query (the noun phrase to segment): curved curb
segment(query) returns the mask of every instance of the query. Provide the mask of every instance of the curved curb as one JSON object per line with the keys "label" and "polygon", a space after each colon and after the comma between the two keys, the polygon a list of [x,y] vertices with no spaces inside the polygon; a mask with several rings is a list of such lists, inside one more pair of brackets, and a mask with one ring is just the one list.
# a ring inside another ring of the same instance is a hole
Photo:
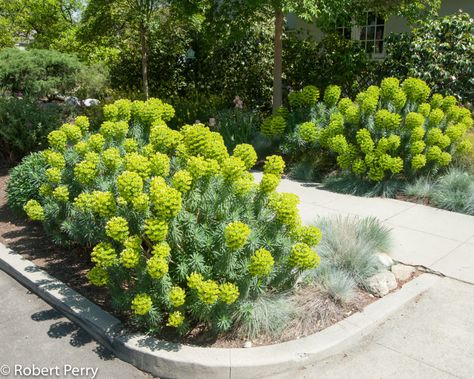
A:
{"label": "curved curb", "polygon": [[407,283],[400,289],[367,306],[364,310],[349,317],[315,334],[295,340],[273,345],[250,348],[215,348],[195,347],[162,341],[145,335],[127,333],[119,320],[88,300],[29,261],[0,244],[0,268],[64,314],[87,331],[94,338],[111,350],[117,357],[132,364],[138,368],[163,378],[243,378],[247,379],[267,377],[300,369],[307,365],[341,352],[368,334],[385,320],[392,313],[434,285],[441,278],[428,274],[424,274]]}

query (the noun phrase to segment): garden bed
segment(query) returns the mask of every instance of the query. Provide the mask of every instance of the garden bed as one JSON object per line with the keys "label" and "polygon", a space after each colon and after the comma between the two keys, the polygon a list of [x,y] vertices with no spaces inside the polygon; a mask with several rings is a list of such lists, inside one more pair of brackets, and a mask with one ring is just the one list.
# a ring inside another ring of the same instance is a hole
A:
{"label": "garden bed", "polygon": [[[0,174],[0,242],[6,245],[47,272],[107,311],[116,315],[131,331],[135,330],[134,326],[129,323],[129,314],[116,312],[112,306],[106,289],[92,286],[88,280],[86,275],[92,266],[89,252],[79,247],[66,249],[57,246],[44,232],[40,224],[29,221],[25,217],[10,210],[7,205],[5,189],[9,178],[8,169],[1,169]],[[362,310],[378,298],[368,292],[358,288],[351,301],[345,303],[337,301],[323,291],[314,286],[307,286],[301,288],[293,297],[295,304],[303,309],[308,316],[304,321],[294,320],[276,339],[268,336],[257,338],[251,341],[251,346],[260,346],[274,344],[297,339],[316,333]],[[219,338],[203,333],[203,328],[197,326],[186,335],[179,339],[167,327],[159,337],[170,341],[194,345],[227,348],[232,347],[241,347],[248,344],[247,340],[232,333]],[[398,282],[399,289],[406,282]],[[419,276],[417,271],[413,277]]]}

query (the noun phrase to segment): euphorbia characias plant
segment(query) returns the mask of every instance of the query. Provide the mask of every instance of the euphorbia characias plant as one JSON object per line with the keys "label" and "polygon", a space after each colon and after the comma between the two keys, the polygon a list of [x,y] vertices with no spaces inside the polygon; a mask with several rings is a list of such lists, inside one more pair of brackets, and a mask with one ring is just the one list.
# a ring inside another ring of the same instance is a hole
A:
{"label": "euphorbia characias plant", "polygon": [[183,126],[179,131],[170,129],[165,123],[175,114],[170,106],[156,99],[144,102],[121,100],[104,107],[105,120],[97,133],[90,131],[87,118],[78,117],[73,124],[66,124],[49,135],[50,148],[43,152],[47,165],[47,182],[41,186],[39,201],[31,200],[23,207],[31,219],[40,221],[60,240],[84,244],[90,248],[93,267],[87,276],[95,286],[108,286],[114,306],[131,314],[134,320],[144,328],[154,331],[166,326],[184,332],[201,322],[214,331],[223,331],[233,327],[241,303],[266,295],[277,293],[293,287],[302,271],[316,267],[320,259],[314,248],[322,237],[317,227],[303,226],[297,208],[299,200],[296,195],[275,192],[285,166],[282,157],[272,155],[265,160],[263,180],[258,185],[248,170],[256,164],[257,156],[251,145],[239,145],[229,155],[221,136],[201,124]]}

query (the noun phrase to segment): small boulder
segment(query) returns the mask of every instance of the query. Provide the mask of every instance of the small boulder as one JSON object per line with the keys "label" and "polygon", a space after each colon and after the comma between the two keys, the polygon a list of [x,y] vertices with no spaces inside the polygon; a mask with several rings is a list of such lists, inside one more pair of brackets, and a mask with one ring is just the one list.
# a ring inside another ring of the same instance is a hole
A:
{"label": "small boulder", "polygon": [[379,261],[384,267],[389,268],[394,264],[394,262],[393,260],[388,254],[384,253],[377,253],[377,257]]}
{"label": "small boulder", "polygon": [[247,341],[245,342],[243,347],[246,348],[250,348],[252,347],[252,343],[251,341]]}
{"label": "small boulder", "polygon": [[100,105],[100,101],[98,99],[94,99],[88,98],[83,101],[84,106],[87,107],[97,106]]}
{"label": "small boulder", "polygon": [[411,266],[407,266],[402,264],[396,264],[391,267],[391,271],[395,276],[397,280],[401,281],[405,281],[411,278],[411,277],[415,272],[415,268]]}
{"label": "small boulder", "polygon": [[367,285],[370,292],[377,296],[383,297],[389,293],[393,289],[397,288],[397,282],[395,276],[392,272],[388,271],[383,271],[371,277],[367,281]]}

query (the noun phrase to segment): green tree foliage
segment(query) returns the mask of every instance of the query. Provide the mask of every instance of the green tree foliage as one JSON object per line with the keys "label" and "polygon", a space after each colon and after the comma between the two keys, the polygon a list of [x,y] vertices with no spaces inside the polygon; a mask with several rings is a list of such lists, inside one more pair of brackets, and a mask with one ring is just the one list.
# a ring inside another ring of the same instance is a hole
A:
{"label": "green tree foliage", "polygon": [[407,76],[417,77],[426,81],[432,88],[436,92],[455,95],[462,103],[471,102],[474,98],[474,23],[468,13],[461,13],[423,22],[410,33],[393,35],[388,38],[386,46],[387,50],[387,57],[381,69],[391,75],[401,78]]}

